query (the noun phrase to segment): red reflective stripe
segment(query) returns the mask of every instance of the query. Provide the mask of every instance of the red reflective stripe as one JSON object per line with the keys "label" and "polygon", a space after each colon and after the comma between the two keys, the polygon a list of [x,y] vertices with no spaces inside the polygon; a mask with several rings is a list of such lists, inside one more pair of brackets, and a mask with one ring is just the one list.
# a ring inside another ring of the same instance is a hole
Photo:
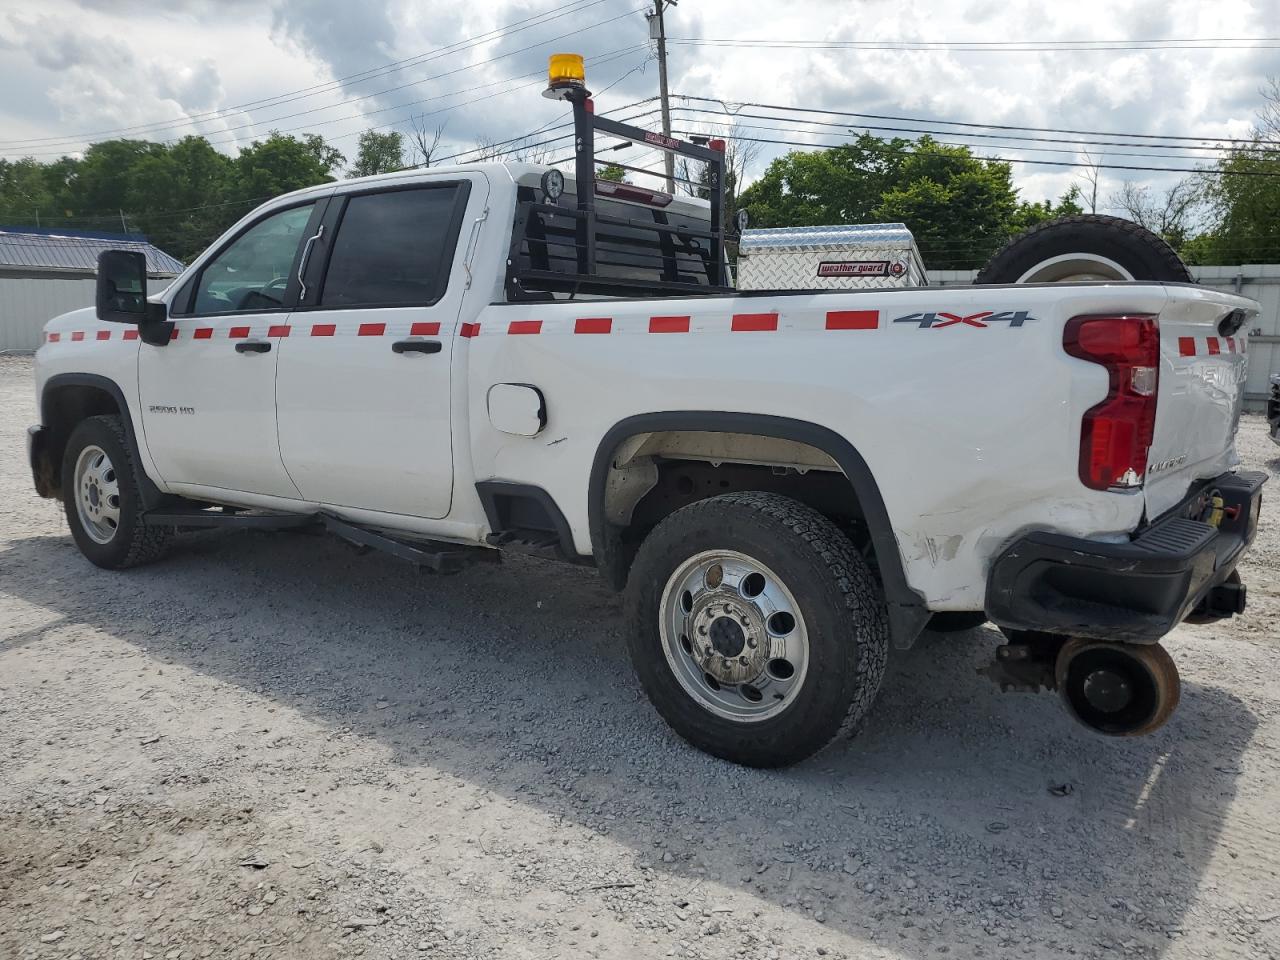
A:
{"label": "red reflective stripe", "polygon": [[1180,337],[1178,341],[1179,345],[1179,351],[1181,356],[1194,356],[1196,352],[1195,338],[1191,337]]}
{"label": "red reflective stripe", "polygon": [[419,322],[411,324],[410,335],[419,336],[435,336],[439,334],[440,330],[440,323],[436,322]]}
{"label": "red reflective stripe", "polygon": [[1217,355],[1221,352],[1219,339],[1215,337],[1207,338],[1208,350],[1208,355]]}
{"label": "red reflective stripe", "polygon": [[193,332],[194,339],[200,340],[207,339],[211,339],[213,334],[213,328],[198,328]]}
{"label": "red reflective stripe", "polygon": [[853,330],[878,329],[879,311],[855,310],[856,311],[831,311],[826,314],[826,330]]}
{"label": "red reflective stripe", "polygon": [[171,333],[170,340],[177,340],[179,336],[179,330],[176,326],[172,328]]}
{"label": "red reflective stripe", "polygon": [[381,336],[385,333],[386,323],[363,323],[358,326],[357,336]]}
{"label": "red reflective stripe", "polygon": [[510,322],[508,330],[508,335],[539,334],[541,330],[542,321],[537,320],[531,321],[514,321]]}
{"label": "red reflective stripe", "polygon": [[268,330],[267,337],[289,337],[291,330],[291,325],[271,325]]}
{"label": "red reflective stripe", "polygon": [[134,340],[138,339],[139,331],[135,329],[124,330],[123,339],[126,340]]}
{"label": "red reflective stripe", "polygon": [[731,330],[737,332],[753,332],[776,331],[778,324],[778,313],[759,313],[757,314],[735,314],[732,319]]}
{"label": "red reflective stripe", "polygon": [[574,334],[611,334],[612,318],[579,318],[575,321]]}
{"label": "red reflective stripe", "polygon": [[83,341],[85,336],[84,332],[80,331],[76,331],[71,334],[71,341]]}
{"label": "red reflective stripe", "polygon": [[1226,341],[1229,353],[1236,353],[1236,342],[1234,337],[1227,337]]}
{"label": "red reflective stripe", "polygon": [[60,333],[48,333],[47,338],[48,342],[59,342],[61,338]]}
{"label": "red reflective stripe", "polygon": [[335,335],[336,328],[336,324],[316,324],[311,327],[310,335],[314,337],[326,337]]}
{"label": "red reflective stripe", "polygon": [[649,333],[688,333],[690,328],[690,316],[655,316],[650,318]]}
{"label": "red reflective stripe", "polygon": [[250,333],[250,327],[246,326],[238,326],[229,328],[228,335],[230,339],[243,339],[249,337]]}
{"label": "red reflective stripe", "polygon": [[96,339],[100,341],[109,340],[111,335],[111,330],[99,330],[96,335]]}
{"label": "red reflective stripe", "polygon": [[480,329],[480,324],[464,322],[461,326],[459,335],[464,338],[472,338],[478,336]]}

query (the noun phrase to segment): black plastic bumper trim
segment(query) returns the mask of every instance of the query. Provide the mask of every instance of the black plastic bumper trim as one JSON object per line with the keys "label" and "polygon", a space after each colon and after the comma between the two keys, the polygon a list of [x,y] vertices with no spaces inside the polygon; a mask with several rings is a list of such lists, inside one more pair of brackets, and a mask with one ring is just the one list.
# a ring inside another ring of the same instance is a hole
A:
{"label": "black plastic bumper trim", "polygon": [[[995,560],[988,581],[986,612],[991,620],[1003,627],[1136,643],[1154,643],[1176,626],[1216,587],[1227,580],[1256,534],[1265,473],[1224,474],[1195,488],[1180,504],[1125,543],[1112,543],[1037,531],[1020,538]],[[1204,498],[1215,491],[1222,496],[1224,511],[1218,527],[1198,519]]]}

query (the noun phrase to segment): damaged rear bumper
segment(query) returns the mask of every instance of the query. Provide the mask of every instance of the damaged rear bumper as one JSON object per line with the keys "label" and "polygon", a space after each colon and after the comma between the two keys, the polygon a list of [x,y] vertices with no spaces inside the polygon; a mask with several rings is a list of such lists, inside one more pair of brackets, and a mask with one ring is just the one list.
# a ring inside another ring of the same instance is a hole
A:
{"label": "damaged rear bumper", "polygon": [[[1136,643],[1156,642],[1191,613],[1210,618],[1226,617],[1244,610],[1245,589],[1232,574],[1241,556],[1256,535],[1264,473],[1222,474],[1199,487],[1180,504],[1125,543],[1112,543],[1043,532],[1028,533],[1005,550],[993,564],[988,581],[986,611],[991,620],[1003,627]],[[1220,512],[1212,498],[1221,497]]]}

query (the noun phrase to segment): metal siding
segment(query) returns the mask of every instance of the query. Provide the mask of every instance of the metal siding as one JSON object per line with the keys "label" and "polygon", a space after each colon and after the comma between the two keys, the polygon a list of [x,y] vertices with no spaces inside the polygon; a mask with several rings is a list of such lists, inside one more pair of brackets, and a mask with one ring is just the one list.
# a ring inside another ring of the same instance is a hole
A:
{"label": "metal siding", "polygon": [[75,277],[67,278],[54,276],[39,278],[0,276],[0,350],[34,350],[41,344],[43,324],[54,317],[72,310],[94,305],[96,280],[92,277]]}

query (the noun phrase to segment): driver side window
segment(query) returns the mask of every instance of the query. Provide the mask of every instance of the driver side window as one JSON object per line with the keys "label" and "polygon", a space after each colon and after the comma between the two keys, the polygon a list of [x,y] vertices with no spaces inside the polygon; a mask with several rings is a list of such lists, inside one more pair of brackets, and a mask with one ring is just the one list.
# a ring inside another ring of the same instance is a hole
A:
{"label": "driver side window", "polygon": [[295,257],[314,207],[314,203],[282,210],[255,224],[214,257],[202,268],[191,310],[193,316],[283,309],[284,299]]}

